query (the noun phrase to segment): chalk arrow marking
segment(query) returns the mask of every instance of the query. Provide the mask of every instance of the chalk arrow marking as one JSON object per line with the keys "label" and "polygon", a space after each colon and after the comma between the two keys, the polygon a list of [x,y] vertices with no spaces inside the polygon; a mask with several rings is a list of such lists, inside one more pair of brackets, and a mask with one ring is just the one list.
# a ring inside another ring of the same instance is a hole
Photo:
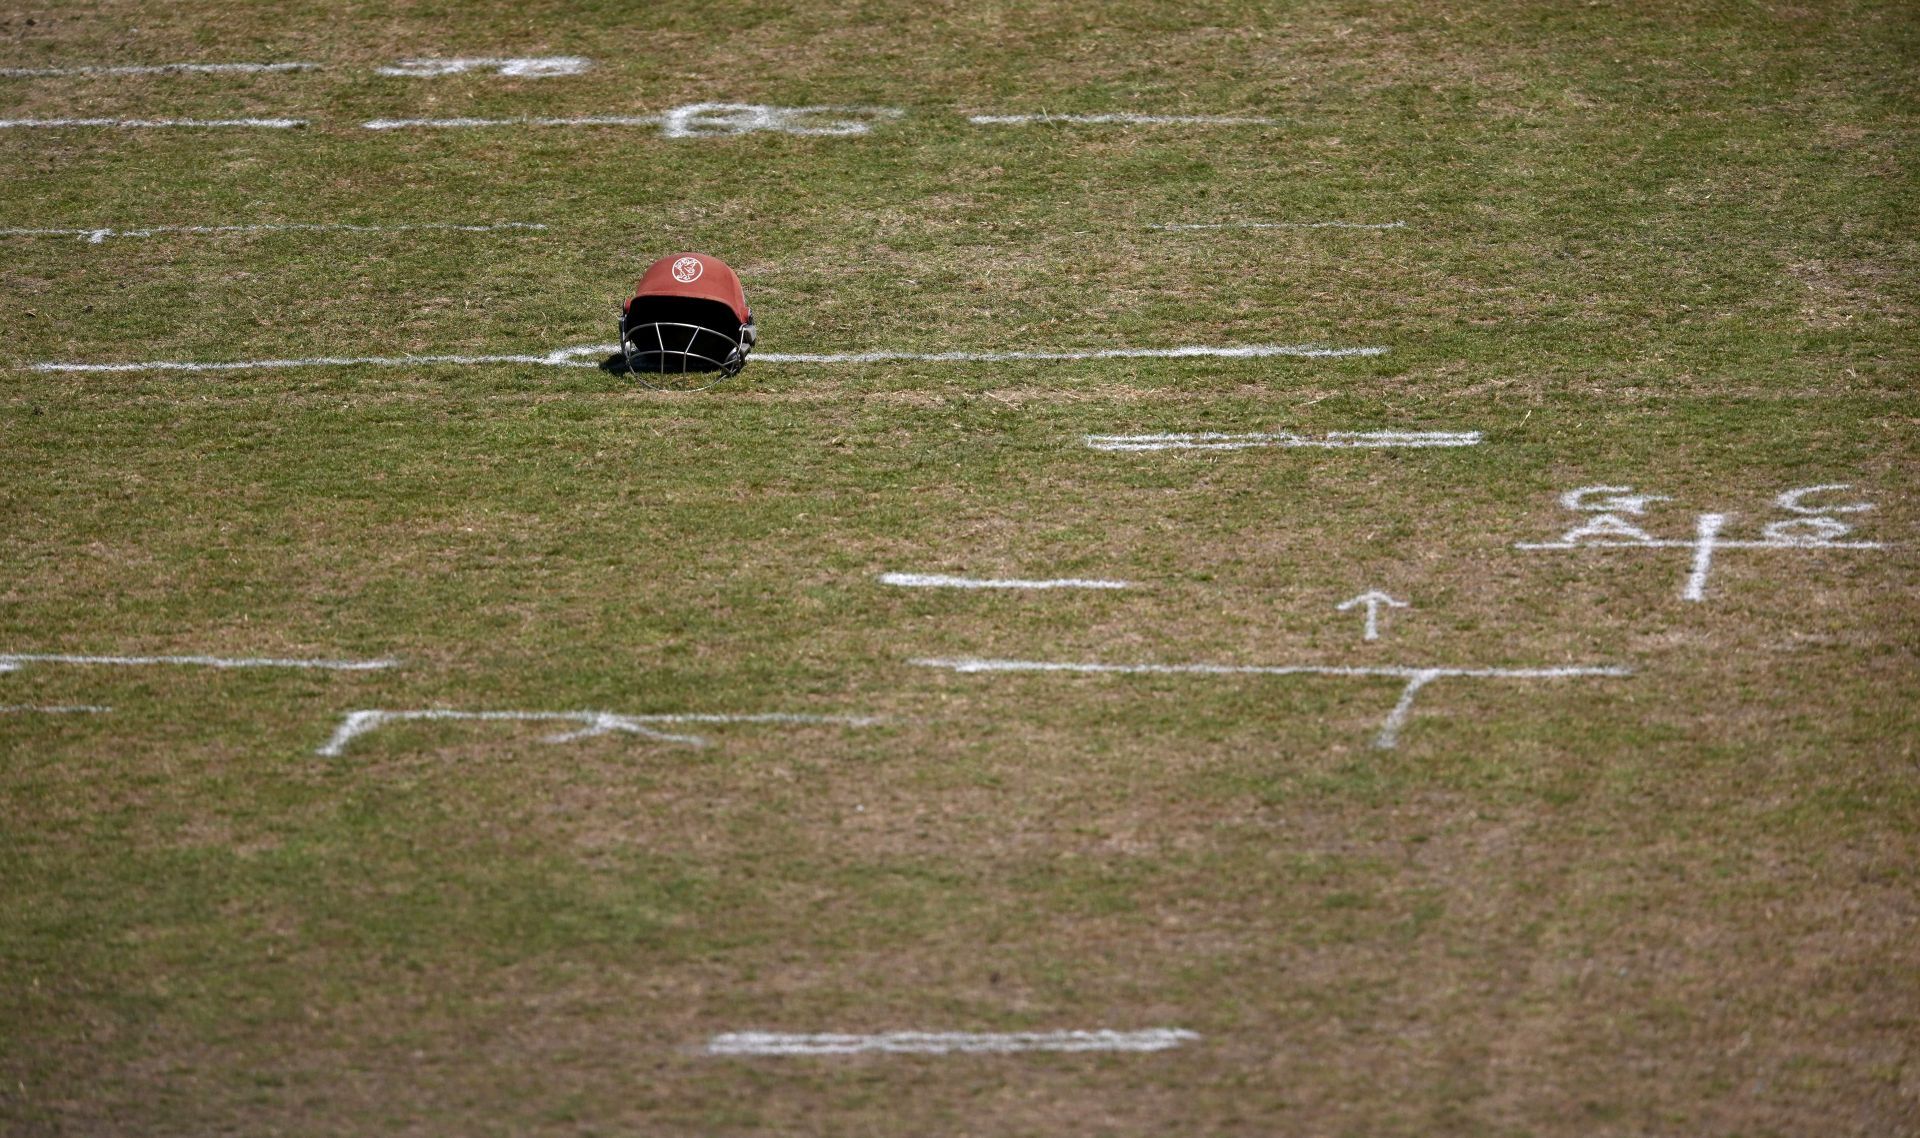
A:
{"label": "chalk arrow marking", "polygon": [[1378,640],[1378,613],[1381,606],[1398,607],[1409,607],[1407,602],[1398,600],[1379,590],[1370,590],[1336,606],[1338,611],[1345,611],[1361,605],[1365,605],[1365,624],[1364,639],[1368,641]]}

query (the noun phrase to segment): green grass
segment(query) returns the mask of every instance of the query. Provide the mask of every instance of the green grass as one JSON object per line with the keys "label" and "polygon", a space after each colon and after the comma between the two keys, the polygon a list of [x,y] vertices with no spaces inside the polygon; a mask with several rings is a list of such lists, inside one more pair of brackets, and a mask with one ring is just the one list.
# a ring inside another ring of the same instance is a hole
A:
{"label": "green grass", "polygon": [[[620,5],[149,5],[0,11],[0,66],[311,58],[337,67],[294,75],[0,79],[9,117],[295,115],[292,132],[0,131],[0,225],[29,227],[531,221],[544,232],[1,238],[0,651],[400,657],[404,667],[365,675],[31,666],[0,676],[0,705],[111,704],[109,716],[0,715],[0,1131],[24,1134],[1538,1134],[1912,1132],[1920,1074],[1915,670],[1916,86],[1920,28],[1899,4],[1532,4],[736,5],[720,12]],[[1390,346],[1381,358],[750,367],[709,394],[656,394],[595,371],[511,366],[57,375],[31,362],[535,352],[612,340],[614,306],[649,260],[688,247],[739,267],[769,352],[960,351],[1274,343]],[[1595,483],[1660,493],[1644,524],[1678,538],[1707,510],[1754,537],[1785,489],[1838,481],[1877,505],[1852,520],[1882,553],[1722,551],[1705,605],[1680,600],[1687,552],[1521,553],[1575,525],[1556,496]],[[1202,1042],[1156,1056],[720,1061],[699,1052],[721,1030],[1155,1028],[1192,1028]],[[953,675],[907,661],[957,655],[1128,662],[1631,666],[1630,679],[1433,682],[1391,752],[1369,746],[1400,686],[1391,678]],[[640,114],[700,101],[887,105],[908,113],[862,137],[664,140],[648,129],[365,132],[371,117]],[[715,727],[702,751],[617,735],[552,746],[548,724],[392,723],[330,760],[314,753],[352,708],[864,713],[875,729]],[[1476,449],[1104,455],[1080,444],[1088,432],[1483,430]],[[562,54],[597,60],[581,78],[380,78],[372,67],[409,56]],[[883,570],[1131,579],[1129,592],[998,595],[884,589]],[[969,126],[967,112],[1271,115],[1274,127]],[[1399,230],[1151,230],[1155,223],[1404,219]],[[1410,601],[1371,644],[1336,603],[1374,586]]]}

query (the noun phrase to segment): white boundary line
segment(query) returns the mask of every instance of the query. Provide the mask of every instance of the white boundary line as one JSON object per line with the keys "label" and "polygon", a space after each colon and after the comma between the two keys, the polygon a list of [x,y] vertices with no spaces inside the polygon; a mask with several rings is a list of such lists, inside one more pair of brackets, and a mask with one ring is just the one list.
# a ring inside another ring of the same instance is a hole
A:
{"label": "white boundary line", "polygon": [[847,105],[817,105],[793,107],[738,103],[696,103],[649,114],[559,117],[521,116],[494,119],[465,117],[451,118],[375,119],[361,123],[368,130],[475,128],[523,126],[552,127],[659,126],[663,137],[677,139],[734,136],[765,131],[805,136],[848,136],[868,134],[876,123],[895,120],[906,115],[901,108]]}
{"label": "white boundary line", "polygon": [[596,711],[468,711],[437,709],[404,710],[368,709],[347,712],[332,736],[315,753],[333,758],[343,754],[353,740],[390,722],[425,720],[504,721],[559,721],[580,723],[581,728],[548,736],[547,743],[562,743],[614,733],[632,734],[662,742],[676,743],[696,748],[708,745],[704,737],[658,731],[647,725],[684,723],[872,726],[882,721],[875,717],[773,713],[751,714],[711,714],[691,713],[627,715]]}
{"label": "white boundary line", "polygon": [[364,129],[379,131],[422,128],[433,129],[526,126],[556,127],[562,126],[660,126],[664,121],[664,115],[653,114],[634,116],[584,116],[557,118],[541,117],[520,117],[497,119],[469,118],[410,119],[379,119],[366,121],[361,124]]}
{"label": "white boundary line", "polygon": [[112,66],[87,66],[36,68],[11,67],[0,68],[0,77],[44,77],[133,75],[175,73],[221,74],[226,73],[268,73],[323,69],[326,65],[309,62],[244,63],[176,63],[156,65]]}
{"label": "white boundary line", "polygon": [[424,231],[488,232],[506,230],[545,230],[547,226],[539,223],[505,222],[486,224],[417,223],[382,225],[291,223],[209,226],[154,226],[137,229],[89,228],[72,229],[54,228],[0,228],[0,236],[82,236],[93,244],[100,244],[110,237],[144,238],[160,234],[207,234],[273,232],[308,232],[333,231],[366,233]]}
{"label": "white boundary line", "polygon": [[1407,226],[1406,221],[1395,221],[1387,223],[1361,223],[1341,221],[1323,221],[1319,222],[1249,222],[1148,224],[1145,229],[1161,231],[1192,231],[1234,229],[1328,229],[1383,230],[1401,229]]}
{"label": "white boundary line", "polygon": [[576,56],[541,56],[537,57],[495,57],[425,58],[409,59],[377,68],[374,73],[383,76],[416,77],[437,77],[479,70],[492,70],[506,77],[533,78],[580,75],[592,68],[592,60]]}
{"label": "white boundary line", "polygon": [[1597,676],[1618,677],[1633,675],[1631,669],[1618,666],[1570,666],[1535,668],[1458,668],[1438,667],[1291,665],[1279,666],[1214,664],[1210,663],[1117,665],[1091,662],[1058,662],[972,658],[922,658],[908,661],[913,665],[945,669],[964,674],[1004,672],[1054,672],[1103,674],[1321,676],[1398,678],[1406,681],[1399,698],[1384,720],[1373,744],[1380,749],[1393,749],[1397,744],[1399,733],[1410,716],[1417,693],[1434,680],[1452,677],[1538,679]]}
{"label": "white boundary line", "polygon": [[146,656],[124,656],[13,653],[0,655],[0,672],[16,670],[28,664],[50,664],[128,666],[163,665],[196,666],[224,669],[251,668],[281,668],[344,671],[365,671],[391,668],[400,664],[396,659],[343,660],[290,658],[233,658],[196,655]]}
{"label": "white boundary line", "polygon": [[1056,589],[1065,588],[1107,590],[1131,588],[1130,582],[1111,580],[1067,578],[1061,579],[993,579],[927,574],[888,572],[879,575],[879,581],[884,584],[904,587],[978,589]]}
{"label": "white boundary line", "polygon": [[302,119],[275,119],[253,118],[208,120],[182,119],[65,118],[61,119],[0,119],[0,128],[52,128],[75,127],[153,128],[183,127],[188,128],[243,127],[283,129],[305,126],[307,121]]}
{"label": "white boundary line", "polygon": [[1478,445],[1482,440],[1481,432],[1415,432],[1382,430],[1329,432],[1324,438],[1313,438],[1288,432],[1152,434],[1142,435],[1086,435],[1085,444],[1092,449],[1113,452],[1145,452],[1180,449],[1227,450],[1268,447],[1346,448],[1463,447]]}
{"label": "white boundary line", "polygon": [[[1514,548],[1524,550],[1637,549],[1699,549],[1698,538],[1689,540],[1585,540],[1570,542],[1515,543]],[[1886,544],[1871,541],[1783,540],[1716,540],[1711,543],[1715,549],[1886,549]]]}
{"label": "white boundary line", "polygon": [[0,707],[0,713],[84,714],[101,714],[110,713],[113,709],[107,706],[91,705],[67,705],[45,706],[11,705]]}
{"label": "white boundary line", "polygon": [[[1276,357],[1334,358],[1383,355],[1390,349],[1383,347],[1326,348],[1309,345],[1250,345],[1242,346],[1190,346],[1166,349],[1111,349],[1107,350],[919,353],[896,351],[849,353],[755,353],[751,360],[771,364],[840,364],[894,362],[974,362],[1069,361],[1134,358],[1253,358]],[[215,362],[179,361],[152,361],[114,364],[47,362],[31,364],[32,370],[46,372],[106,373],[156,371],[213,372],[335,366],[405,367],[438,364],[464,365],[515,364],[584,368],[598,367],[598,360],[587,358],[617,351],[617,345],[607,344],[557,349],[544,355],[525,354],[376,357],[326,357]]]}
{"label": "white boundary line", "polygon": [[1135,1031],[1094,1030],[994,1033],[900,1031],[871,1034],[741,1032],[716,1035],[706,1045],[707,1054],[726,1056],[798,1056],[872,1053],[893,1054],[1000,1054],[1034,1052],[1153,1052],[1171,1049],[1201,1038],[1198,1033],[1183,1029],[1160,1028]]}
{"label": "white boundary line", "polygon": [[1163,115],[1123,113],[1067,114],[1036,113],[1032,114],[973,114],[968,116],[968,122],[978,125],[1015,125],[1057,123],[1098,124],[1179,125],[1278,125],[1282,120],[1266,117],[1215,116],[1209,115]]}
{"label": "white boundary line", "polygon": [[[476,57],[437,59],[410,59],[374,68],[374,75],[409,77],[436,77],[491,69],[504,77],[533,78],[584,74],[593,65],[590,59],[574,56],[543,56],[539,57]],[[118,66],[84,65],[65,67],[0,67],[0,77],[53,77],[176,74],[248,74],[349,68],[312,62],[180,63]]]}
{"label": "white boundary line", "polygon": [[1240,346],[1188,346],[1164,349],[1111,349],[1089,350],[919,353],[894,351],[827,354],[755,354],[752,359],[776,363],[861,363],[903,361],[918,362],[975,362],[1062,361],[1146,358],[1254,358],[1277,357],[1332,358],[1384,355],[1390,349],[1380,346],[1334,348],[1315,345],[1244,345]]}

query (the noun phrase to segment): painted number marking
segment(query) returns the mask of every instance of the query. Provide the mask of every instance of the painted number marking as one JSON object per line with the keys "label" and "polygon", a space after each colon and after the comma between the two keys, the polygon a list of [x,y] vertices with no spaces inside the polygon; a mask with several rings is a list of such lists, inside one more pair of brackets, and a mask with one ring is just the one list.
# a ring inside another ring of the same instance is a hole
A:
{"label": "painted number marking", "polygon": [[1704,602],[1716,554],[1723,550],[1816,550],[1820,549],[1881,550],[1885,546],[1874,541],[1844,540],[1855,528],[1833,515],[1865,513],[1876,506],[1855,496],[1851,483],[1830,483],[1790,489],[1774,497],[1774,507],[1797,516],[1767,522],[1756,539],[1733,539],[1722,536],[1737,515],[1726,512],[1702,512],[1695,516],[1692,537],[1681,539],[1659,538],[1642,524],[1650,503],[1671,500],[1670,496],[1636,492],[1632,486],[1596,485],[1570,489],[1559,496],[1559,505],[1582,516],[1580,523],[1565,531],[1556,542],[1517,542],[1514,548],[1531,551],[1600,548],[1675,549],[1688,550],[1688,569],[1680,592],[1683,601]]}

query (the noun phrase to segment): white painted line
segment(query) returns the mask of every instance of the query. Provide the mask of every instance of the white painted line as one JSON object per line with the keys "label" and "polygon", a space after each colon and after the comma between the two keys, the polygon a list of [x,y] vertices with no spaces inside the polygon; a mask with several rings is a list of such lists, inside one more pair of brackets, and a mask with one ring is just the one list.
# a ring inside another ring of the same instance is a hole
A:
{"label": "white painted line", "polygon": [[278,668],[347,671],[365,671],[392,668],[400,663],[394,659],[348,660],[289,658],[231,658],[197,655],[151,656],[125,656],[10,653],[0,655],[0,670],[12,670],[28,664],[42,663],[49,664],[125,666],[165,665],[196,666],[224,669],[251,668]]}
{"label": "white painted line", "polygon": [[1054,589],[1067,588],[1109,590],[1130,588],[1130,584],[1124,581],[1068,578],[1060,579],[989,579],[927,574],[888,572],[880,575],[879,580],[885,584],[905,587],[979,589]]}
{"label": "white painted line", "polygon": [[789,107],[736,103],[703,103],[680,106],[657,114],[602,116],[553,117],[376,119],[361,124],[369,130],[484,128],[519,126],[555,127],[658,126],[662,137],[677,139],[728,136],[759,132],[772,132],[808,136],[849,136],[869,133],[876,122],[901,118],[905,111],[891,107],[826,105]]}
{"label": "white painted line", "polygon": [[1276,118],[1199,115],[1162,115],[1119,113],[1089,114],[976,114],[968,116],[968,122],[979,125],[1012,125],[1053,123],[1166,125],[1277,125],[1282,121]]}
{"label": "white painted line", "polygon": [[852,727],[870,727],[884,722],[883,718],[875,716],[833,715],[794,713],[753,713],[737,714],[715,713],[664,713],[629,715],[623,717],[637,722],[658,723],[757,724],[802,725],[834,725]]}
{"label": "white painted line", "polygon": [[385,225],[283,223],[215,226],[155,226],[136,229],[91,228],[69,229],[45,228],[0,228],[0,236],[80,236],[95,244],[103,243],[109,237],[143,238],[163,234],[206,234],[280,232],[340,232],[373,233],[419,231],[486,232],[510,230],[546,230],[546,225],[537,223],[506,222],[487,224],[422,223]]}
{"label": "white painted line", "polygon": [[1408,678],[1399,698],[1383,722],[1374,742],[1377,749],[1393,749],[1397,744],[1399,732],[1410,716],[1416,696],[1425,685],[1447,674],[1439,670],[1427,669],[1417,672]]}
{"label": "white painted line", "polygon": [[706,1046],[707,1054],[733,1056],[798,1056],[872,1053],[893,1054],[1001,1054],[1035,1052],[1152,1052],[1168,1050],[1199,1039],[1198,1033],[1182,1029],[1159,1028],[1136,1031],[1093,1030],[1040,1032],[978,1033],[901,1031],[864,1035],[829,1033],[794,1034],[765,1032],[744,1032],[715,1035]]}
{"label": "white painted line", "polygon": [[181,63],[129,66],[84,66],[40,68],[0,68],[0,77],[107,76],[177,73],[223,74],[228,73],[271,73],[320,69],[325,65],[308,62],[278,62],[274,63]]}
{"label": "white painted line", "polygon": [[1146,229],[1164,231],[1192,231],[1234,229],[1325,229],[1388,230],[1405,228],[1407,224],[1404,220],[1385,223],[1363,223],[1340,221],[1321,221],[1317,222],[1233,222],[1211,223],[1171,223],[1146,225]]}
{"label": "white painted line", "polygon": [[1692,601],[1704,601],[1705,587],[1717,538],[1726,521],[1726,515],[1711,513],[1698,514],[1693,559],[1690,574],[1683,589],[1682,599]]}
{"label": "white painted line", "polygon": [[[1168,349],[1121,349],[1043,352],[973,352],[917,353],[892,351],[826,354],[796,353],[754,353],[753,361],[766,364],[836,364],[888,362],[971,362],[1068,361],[1125,358],[1255,358],[1275,356],[1320,357],[1370,356],[1384,354],[1388,348],[1374,347],[1333,349],[1304,346],[1251,345],[1227,347],[1192,346]],[[404,367],[437,364],[464,365],[523,364],[594,369],[600,357],[617,350],[617,345],[607,344],[557,349],[544,355],[520,354],[467,356],[455,355],[383,357],[326,357],[219,362],[159,361],[109,364],[50,362],[34,363],[31,370],[46,372],[239,371],[332,366]]]}
{"label": "white painted line", "polygon": [[1480,432],[1414,432],[1398,431],[1330,432],[1324,437],[1315,438],[1282,431],[1249,433],[1193,433],[1126,435],[1087,435],[1084,443],[1092,449],[1116,452],[1140,452],[1170,450],[1231,450],[1268,447],[1347,448],[1462,447],[1479,445],[1483,437]]}
{"label": "white painted line", "polygon": [[23,713],[64,714],[103,714],[112,712],[112,707],[93,705],[67,705],[45,706],[13,705],[0,707],[0,713],[10,714]]}
{"label": "white painted line", "polygon": [[[1615,541],[1599,540],[1591,541],[1517,542],[1513,548],[1524,550],[1562,550],[1622,548],[1641,549],[1678,549],[1699,550],[1698,540],[1651,539],[1646,541],[1633,540]],[[1715,550],[1739,549],[1833,549],[1878,550],[1888,548],[1883,543],[1868,541],[1845,542],[1813,539],[1787,540],[1716,540],[1712,543]]]}
{"label": "white painted line", "polygon": [[170,371],[206,372],[264,370],[315,367],[352,366],[402,367],[430,365],[483,365],[513,363],[582,368],[598,367],[597,362],[579,358],[581,353],[602,354],[616,350],[614,345],[581,349],[562,349],[546,355],[496,355],[474,356],[452,355],[388,357],[328,357],[217,362],[156,361],[112,364],[36,363],[32,370],[47,372],[125,372]]}
{"label": "white painted line", "polygon": [[1374,677],[1398,678],[1406,681],[1398,701],[1388,714],[1373,742],[1380,749],[1394,749],[1419,691],[1434,680],[1452,677],[1514,679],[1549,679],[1596,676],[1619,677],[1632,675],[1631,669],[1618,666],[1569,666],[1534,668],[1458,668],[1434,667],[1293,665],[1278,666],[1213,664],[1209,663],[1116,665],[1090,662],[1060,662],[972,658],[925,658],[908,661],[914,665],[946,669],[965,674],[1009,672],[1031,672],[1226,676],[1230,675]]}
{"label": "white painted line", "polygon": [[469,118],[407,119],[376,119],[362,123],[363,129],[378,130],[471,128],[513,126],[659,126],[663,121],[663,115],[641,115],[637,116],[582,116],[557,118],[539,117],[519,117],[499,119]]}
{"label": "white painted line", "polygon": [[0,119],[0,128],[53,128],[76,127],[154,128],[182,127],[189,128],[244,127],[282,129],[306,126],[306,119],[267,119],[253,118],[210,120],[170,119],[66,118],[60,119]]}
{"label": "white painted line", "polygon": [[752,358],[757,361],[787,363],[956,362],[1064,361],[1133,358],[1249,358],[1282,357],[1331,358],[1383,355],[1390,350],[1385,347],[1330,348],[1312,345],[1245,345],[1241,346],[1188,346],[1164,349],[1129,349],[920,353],[893,351],[828,354],[804,354],[756,353]]}
{"label": "white painted line", "polygon": [[578,729],[549,736],[547,742],[561,743],[613,733],[633,734],[658,741],[703,748],[708,741],[702,737],[657,731],[647,724],[668,723],[751,724],[871,726],[881,722],[877,717],[769,713],[757,714],[705,714],[695,713],[626,715],[596,711],[464,711],[440,709],[401,710],[369,709],[348,712],[330,739],[315,753],[331,757],[341,755],[353,740],[389,722],[423,720],[510,721],[562,721],[582,724]]}
{"label": "white painted line", "polygon": [[517,58],[483,57],[443,59],[412,59],[376,69],[376,74],[385,76],[434,77],[459,74],[477,70],[491,70],[508,77],[545,77],[579,75],[590,69],[591,61],[585,57],[565,56]]}

